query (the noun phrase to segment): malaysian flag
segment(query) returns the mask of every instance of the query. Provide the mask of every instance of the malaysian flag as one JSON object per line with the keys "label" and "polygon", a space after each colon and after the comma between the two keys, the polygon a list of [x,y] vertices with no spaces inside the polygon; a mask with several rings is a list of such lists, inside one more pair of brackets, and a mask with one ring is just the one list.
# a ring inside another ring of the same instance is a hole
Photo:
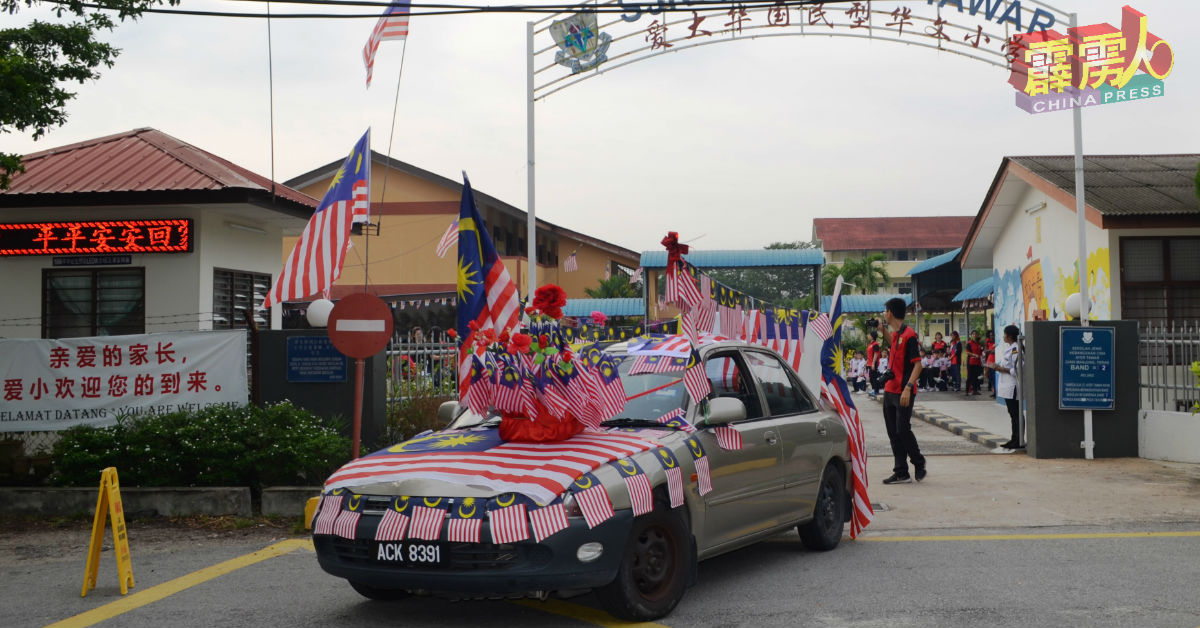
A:
{"label": "malaysian flag", "polygon": [[363,57],[366,70],[366,84],[369,88],[373,74],[374,57],[379,46],[383,40],[403,40],[408,36],[409,24],[410,0],[395,0],[378,20],[363,50]]}
{"label": "malaysian flag", "polygon": [[684,373],[684,384],[693,402],[698,403],[705,398],[711,393],[711,383],[708,378],[704,365],[699,361],[697,353],[693,352],[692,359],[688,367]]}
{"label": "malaysian flag", "polygon": [[447,540],[453,542],[479,543],[481,538],[481,530],[483,519],[483,510],[480,501],[474,498],[469,497],[459,500],[456,508],[451,509],[449,520],[447,524]]}
{"label": "malaysian flag", "polygon": [[521,304],[517,288],[499,257],[477,208],[469,181],[464,172],[464,182],[459,219],[460,236],[458,244],[458,283],[457,334],[462,340],[459,351],[459,398],[464,402],[470,385],[471,323],[481,330],[490,329],[507,330],[517,326],[521,312]]}
{"label": "malaysian flag", "polygon": [[630,278],[630,283],[633,284],[639,283],[642,281],[643,269],[642,267],[638,267],[633,273]]}
{"label": "malaysian flag", "polygon": [[[328,489],[383,483],[401,482],[412,479],[433,480],[465,486],[515,492],[529,496],[538,504],[549,504],[580,476],[610,461],[657,448],[657,442],[629,433],[606,433],[584,432],[564,441],[549,443],[502,442],[497,430],[438,432],[405,442],[347,463],[327,480]],[[416,525],[415,513],[408,513],[414,518],[409,527]]]}
{"label": "malaysian flag", "polygon": [[423,505],[414,505],[410,523],[409,537],[423,540],[434,541],[438,540],[441,535],[442,523],[446,516],[446,510],[441,507],[442,498],[423,498]]}
{"label": "malaysian flag", "polygon": [[698,488],[700,495],[704,495],[712,491],[711,476],[710,468],[706,454],[702,446],[699,441],[694,435],[687,439],[688,448],[693,458],[697,476]]}
{"label": "malaysian flag", "polygon": [[656,419],[658,423],[671,426],[687,433],[694,433],[697,429],[685,419],[683,409],[678,409],[662,416]]}
{"label": "malaysian flag", "polygon": [[488,504],[488,513],[491,535],[494,543],[511,543],[527,539],[529,536],[527,518],[528,509],[535,503],[527,497],[511,492],[506,492],[491,499]]}
{"label": "malaysian flag", "polygon": [[443,258],[450,249],[457,245],[458,240],[459,220],[455,219],[443,235],[437,246],[436,251],[438,257]]}
{"label": "malaysian flag", "polygon": [[605,416],[616,416],[625,406],[626,400],[624,388],[621,382],[617,364],[608,354],[602,354],[598,372],[600,383],[599,389],[601,414]]}
{"label": "malaysian flag", "polygon": [[636,375],[650,373],[660,373],[681,370],[687,366],[688,361],[684,358],[677,358],[655,355],[649,356],[638,356],[632,363],[629,372],[630,375]]}
{"label": "malaysian flag", "polygon": [[669,449],[661,448],[656,451],[656,458],[662,467],[666,475],[671,508],[675,508],[684,504],[685,500],[682,472],[677,459]]}
{"label": "malaysian flag", "polygon": [[742,438],[739,432],[731,426],[720,426],[715,429],[717,442],[722,449],[729,450],[741,450],[743,447]]}
{"label": "malaysian flag", "polygon": [[378,541],[400,541],[404,539],[409,522],[409,517],[404,512],[408,506],[409,497],[399,497],[394,499],[392,503],[386,511],[377,527],[374,539]]}
{"label": "malaysian flag", "polygon": [[653,501],[652,488],[648,477],[636,462],[631,459],[621,459],[612,463],[623,478],[629,492],[632,512],[636,517],[653,510]]}
{"label": "malaysian flag", "polygon": [[573,272],[578,270],[578,265],[577,252],[573,251],[566,259],[564,262],[564,272]]}
{"label": "malaysian flag", "polygon": [[362,495],[351,495],[349,499],[346,503],[347,509],[341,511],[338,515],[333,525],[333,534],[340,537],[352,540],[356,538],[357,526],[361,516],[360,512]]}
{"label": "malaysian flag", "polygon": [[604,486],[590,473],[585,473],[572,484],[571,489],[578,504],[590,529],[611,518],[614,514],[611,502]]}
{"label": "malaysian flag", "polygon": [[833,330],[830,320],[830,316],[826,313],[821,313],[814,319],[809,321],[807,332],[815,334],[823,342],[828,341],[833,335]]}
{"label": "malaysian flag", "polygon": [[867,456],[864,433],[858,411],[854,405],[848,386],[839,371],[842,353],[842,307],[841,294],[842,280],[839,276],[834,289],[830,316],[825,318],[827,324],[832,320],[830,333],[823,344],[821,351],[821,377],[824,396],[837,411],[848,433],[852,475],[853,503],[850,535],[853,539],[873,520],[873,511],[867,492]]}
{"label": "malaysian flag", "polygon": [[539,542],[552,535],[568,527],[569,523],[565,511],[564,505],[559,499],[547,506],[532,510],[529,514],[529,519],[535,540]]}
{"label": "malaysian flag", "polygon": [[307,224],[280,271],[278,280],[267,293],[262,306],[264,310],[287,300],[299,300],[328,290],[340,276],[349,245],[352,223],[369,219],[370,173],[370,131],[367,130],[333,177],[329,188]]}
{"label": "malaysian flag", "polygon": [[[700,305],[702,298],[699,290],[687,264],[681,262],[677,270],[668,277],[668,301],[680,304],[694,309]],[[671,296],[675,297],[673,302]]]}
{"label": "malaysian flag", "polygon": [[326,535],[333,534],[334,524],[340,513],[342,504],[344,497],[340,495],[340,491],[336,491],[335,494],[323,496],[321,500],[320,509],[320,513],[315,519],[313,531],[314,535],[319,534]]}

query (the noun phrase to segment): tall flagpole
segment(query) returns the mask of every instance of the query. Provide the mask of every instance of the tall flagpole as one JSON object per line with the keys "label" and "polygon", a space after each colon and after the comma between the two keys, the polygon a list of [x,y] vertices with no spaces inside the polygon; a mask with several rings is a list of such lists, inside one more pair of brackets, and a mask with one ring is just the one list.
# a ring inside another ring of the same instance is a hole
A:
{"label": "tall flagpole", "polygon": [[[1075,192],[1077,220],[1078,250],[1077,271],[1080,301],[1079,308],[1080,325],[1086,328],[1089,324],[1089,297],[1086,232],[1086,203],[1085,194],[1082,131],[1082,102],[1073,109],[1073,113]],[[1084,439],[1082,443],[1086,459],[1094,459],[1093,414],[1091,409],[1084,410]],[[1073,29],[1078,26],[1077,13],[1070,13],[1070,27]]]}
{"label": "tall flagpole", "polygon": [[[397,83],[394,101],[393,114],[391,122],[387,152],[384,156],[389,162],[384,170],[384,178],[380,198],[380,204],[386,202],[386,191],[392,150],[399,102],[401,81],[407,48],[407,36],[404,40],[404,44],[401,55],[401,60],[397,78]],[[377,221],[377,226],[381,231],[382,214],[379,214]],[[364,271],[364,278],[366,278],[368,265]],[[369,234],[367,248],[369,254]]]}
{"label": "tall flagpole", "polygon": [[273,89],[273,57],[271,23],[271,13],[270,2],[266,2],[268,46],[268,67],[269,89],[269,122],[270,144],[270,171],[272,203],[274,204],[276,191],[275,170],[275,151]]}
{"label": "tall flagpole", "polygon": [[528,265],[526,298],[531,300],[537,286],[535,186],[534,91],[534,22],[530,21],[527,25],[526,33],[527,37],[527,247]]}

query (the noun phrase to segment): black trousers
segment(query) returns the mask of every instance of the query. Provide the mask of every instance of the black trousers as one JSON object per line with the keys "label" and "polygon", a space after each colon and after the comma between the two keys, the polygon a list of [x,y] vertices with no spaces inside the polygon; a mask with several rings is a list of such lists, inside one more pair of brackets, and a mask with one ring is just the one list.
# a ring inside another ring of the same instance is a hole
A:
{"label": "black trousers", "polygon": [[1019,414],[1020,414],[1020,400],[1012,398],[1006,398],[1005,402],[1011,421],[1011,433],[1012,435],[1011,442],[1018,445],[1022,444],[1021,440]]}
{"label": "black trousers", "polygon": [[966,388],[967,392],[980,392],[981,383],[980,379],[982,374],[983,369],[982,365],[969,365],[967,367],[967,381]]}
{"label": "black trousers", "polygon": [[911,418],[915,399],[910,399],[910,405],[906,407],[900,406],[900,394],[884,392],[883,409],[885,424],[894,458],[894,471],[902,476],[909,475],[908,460],[917,468],[923,468],[926,462],[925,458],[921,453],[916,439],[911,428]]}

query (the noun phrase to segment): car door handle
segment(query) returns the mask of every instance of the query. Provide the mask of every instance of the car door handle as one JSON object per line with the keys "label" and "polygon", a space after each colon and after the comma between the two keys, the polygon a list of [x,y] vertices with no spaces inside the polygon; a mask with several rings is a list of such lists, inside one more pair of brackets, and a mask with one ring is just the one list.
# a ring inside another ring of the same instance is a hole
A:
{"label": "car door handle", "polygon": [[776,433],[771,431],[765,433],[764,438],[766,443],[770,445],[775,445],[778,441],[778,437]]}

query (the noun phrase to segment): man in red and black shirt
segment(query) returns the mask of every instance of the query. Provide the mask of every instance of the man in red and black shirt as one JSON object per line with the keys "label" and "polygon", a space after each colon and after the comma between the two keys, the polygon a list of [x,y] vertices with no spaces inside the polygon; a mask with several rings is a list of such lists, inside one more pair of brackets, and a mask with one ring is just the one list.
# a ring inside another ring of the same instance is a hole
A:
{"label": "man in red and black shirt", "polygon": [[883,480],[884,484],[906,483],[911,481],[908,464],[910,459],[915,468],[915,477],[919,482],[926,477],[926,459],[921,453],[916,438],[911,429],[911,417],[919,378],[922,367],[920,355],[920,344],[915,332],[904,323],[907,306],[901,298],[893,298],[886,302],[885,316],[880,327],[884,342],[890,344],[889,379],[885,382],[883,408],[885,423],[895,461],[893,475]]}
{"label": "man in red and black shirt", "polygon": [[868,369],[868,380],[870,388],[870,394],[873,398],[877,395],[880,384],[878,366],[881,353],[878,338],[878,333],[875,331],[870,331],[866,355]]}

